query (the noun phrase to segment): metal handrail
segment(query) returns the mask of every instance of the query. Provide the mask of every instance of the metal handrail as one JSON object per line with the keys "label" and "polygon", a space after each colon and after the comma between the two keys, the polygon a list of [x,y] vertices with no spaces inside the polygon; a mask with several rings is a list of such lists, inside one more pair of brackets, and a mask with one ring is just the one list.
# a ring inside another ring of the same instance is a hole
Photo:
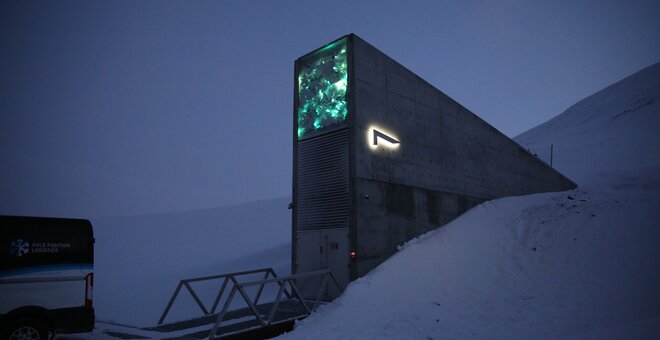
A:
{"label": "metal handrail", "polygon": [[[217,339],[225,336],[237,334],[248,330],[249,329],[223,334],[218,337],[217,332],[224,318],[233,299],[237,292],[239,293],[254,315],[260,326],[256,327],[265,327],[303,318],[311,314],[319,305],[322,297],[327,288],[328,282],[331,279],[340,291],[341,287],[329,268],[325,270],[296,274],[283,277],[266,278],[259,280],[240,283],[235,283],[209,335],[209,339]],[[261,316],[257,309],[257,298],[253,303],[250,299],[244,288],[259,285],[262,290],[265,284],[270,284],[277,283],[280,287],[276,297],[266,319]],[[288,299],[296,298],[301,304],[305,312],[299,315],[275,322],[274,318],[282,298],[282,294],[287,292],[285,288],[287,283],[293,292],[293,296],[287,295]],[[320,286],[315,301],[310,309],[294,281],[297,280],[316,276],[322,276],[322,282]]]}
{"label": "metal handrail", "polygon": [[[182,287],[185,287],[193,298],[205,316],[215,314],[217,308],[224,292],[230,282],[234,288],[239,284],[238,277],[261,273],[265,273],[262,280],[268,280],[270,275],[274,278],[278,277],[274,270],[271,268],[262,268],[253,270],[201,277],[180,280],[174,292],[160,318],[158,322],[158,326],[162,324],[170,311],[177,297],[178,297]],[[222,280],[223,282],[220,289],[213,302],[213,304],[210,310],[204,304],[191,285],[191,283],[203,281],[218,280]],[[259,302],[265,283],[260,286],[255,298],[255,304]],[[287,297],[291,298],[291,293],[285,290],[284,293]],[[259,281],[251,281],[254,282],[261,282]]]}

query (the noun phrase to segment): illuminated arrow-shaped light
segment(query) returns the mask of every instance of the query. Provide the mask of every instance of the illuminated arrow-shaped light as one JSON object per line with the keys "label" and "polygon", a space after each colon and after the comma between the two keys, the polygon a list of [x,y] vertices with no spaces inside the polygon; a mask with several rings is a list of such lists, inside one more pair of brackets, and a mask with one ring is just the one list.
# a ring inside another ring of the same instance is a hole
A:
{"label": "illuminated arrow-shaped light", "polygon": [[386,141],[392,144],[399,144],[400,142],[394,138],[383,133],[375,129],[373,129],[373,145],[376,146],[378,145],[378,139],[381,138]]}

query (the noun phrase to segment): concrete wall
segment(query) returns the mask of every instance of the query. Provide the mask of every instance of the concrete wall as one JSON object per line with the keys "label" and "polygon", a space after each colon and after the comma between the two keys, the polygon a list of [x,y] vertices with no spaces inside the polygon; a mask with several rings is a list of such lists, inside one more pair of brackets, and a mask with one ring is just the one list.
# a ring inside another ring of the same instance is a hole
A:
{"label": "concrete wall", "polygon": [[[399,244],[450,221],[471,207],[485,200],[506,196],[566,190],[576,187],[574,183],[529,153],[513,141],[465,108],[357,36],[353,36],[353,79],[349,80],[354,88],[351,137],[353,158],[351,175],[353,179],[354,223],[358,260],[353,269],[353,277],[363,275],[391,255]],[[378,148],[374,150],[370,148],[372,126],[398,139],[401,143],[397,149]]]}

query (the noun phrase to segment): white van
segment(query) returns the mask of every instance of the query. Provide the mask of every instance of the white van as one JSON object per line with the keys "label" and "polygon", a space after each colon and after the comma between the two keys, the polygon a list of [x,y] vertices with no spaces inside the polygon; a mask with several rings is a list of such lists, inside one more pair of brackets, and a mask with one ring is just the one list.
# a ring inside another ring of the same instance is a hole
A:
{"label": "white van", "polygon": [[0,339],[48,339],[50,334],[87,332],[93,329],[95,318],[92,303],[94,244],[92,225],[88,220],[71,219],[7,216],[0,216]]}

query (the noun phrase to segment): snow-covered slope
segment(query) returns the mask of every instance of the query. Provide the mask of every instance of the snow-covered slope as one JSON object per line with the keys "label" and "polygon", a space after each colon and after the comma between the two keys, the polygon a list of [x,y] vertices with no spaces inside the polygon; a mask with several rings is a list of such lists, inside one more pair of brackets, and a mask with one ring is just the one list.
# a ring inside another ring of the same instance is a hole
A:
{"label": "snow-covered slope", "polygon": [[549,163],[550,155],[550,144],[554,145],[553,165],[581,185],[593,182],[607,182],[608,178],[601,178],[604,173],[630,171],[637,174],[640,170],[658,172],[657,168],[660,163],[660,148],[658,136],[660,132],[660,63],[657,63],[626,78],[580,101],[558,116],[514,138],[523,147],[528,148]]}
{"label": "snow-covered slope", "polygon": [[[96,219],[92,220],[95,232],[95,281],[94,302],[97,320],[118,322],[124,324],[138,326],[154,326],[180,279],[226,273],[262,267],[273,267],[277,273],[286,274],[290,273],[290,212],[287,208],[290,198],[279,198],[220,208],[176,213]],[[181,300],[177,301],[168,320],[196,317],[201,315],[188,294],[184,293]],[[218,282],[212,282],[216,294]]]}
{"label": "snow-covered slope", "polygon": [[545,158],[541,151],[555,144],[554,166],[579,183],[578,189],[568,192],[504,198],[484,203],[447,225],[410,242],[398,253],[366,276],[352,283],[340,298],[300,324],[283,338],[300,339],[417,339],[512,338],[653,338],[660,333],[660,162],[658,150],[660,143],[660,64],[655,64],[581,101],[557,117],[519,136],[517,141]]}

